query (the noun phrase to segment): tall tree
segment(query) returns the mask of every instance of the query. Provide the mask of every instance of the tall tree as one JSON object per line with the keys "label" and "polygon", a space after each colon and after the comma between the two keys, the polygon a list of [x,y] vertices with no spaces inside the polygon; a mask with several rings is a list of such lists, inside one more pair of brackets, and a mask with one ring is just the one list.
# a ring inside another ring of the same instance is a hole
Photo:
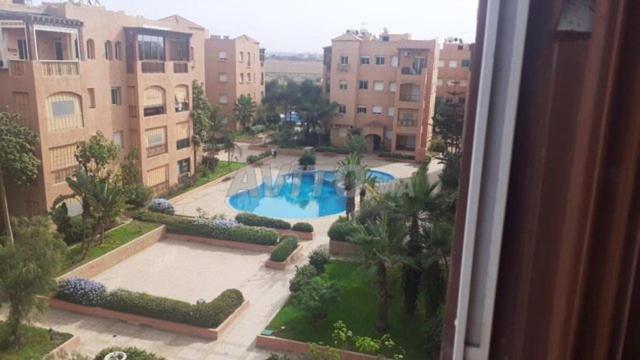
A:
{"label": "tall tree", "polygon": [[456,154],[460,153],[461,148],[461,138],[463,129],[464,117],[464,104],[458,103],[449,103],[439,99],[436,103],[435,110],[432,120],[433,120],[433,131],[434,135],[440,138],[449,152]]}
{"label": "tall tree", "polygon": [[80,167],[85,173],[94,178],[111,178],[115,173],[116,168],[115,163],[119,155],[120,147],[110,140],[105,137],[102,132],[99,131],[87,140],[78,143],[75,154],[75,157]]}
{"label": "tall tree", "polygon": [[9,243],[13,243],[14,236],[12,230],[6,190],[6,180],[10,180],[17,185],[22,186],[27,186],[33,183],[37,176],[40,162],[35,155],[35,148],[38,141],[37,137],[31,129],[20,124],[18,114],[4,112],[0,112],[0,199],[2,211],[2,215],[7,237]]}
{"label": "tall tree", "polygon": [[226,153],[227,151],[228,161],[227,161],[230,165],[233,154],[237,151],[241,154],[242,153],[242,149],[236,144],[235,144],[233,136],[230,132],[226,132],[222,138],[221,140],[222,142],[222,148]]}
{"label": "tall tree", "polygon": [[425,311],[434,317],[444,303],[446,292],[446,287],[448,275],[448,260],[450,252],[451,242],[453,230],[451,223],[445,220],[436,220],[431,223],[423,225],[422,238],[424,251],[421,258],[421,265],[424,270],[422,282],[423,286],[423,294],[425,301]]}
{"label": "tall tree", "polygon": [[215,118],[212,113],[213,109],[204,95],[204,90],[203,85],[196,80],[192,82],[193,104],[191,113],[192,125],[192,138],[193,152],[195,168],[197,169],[197,151],[206,143],[210,136],[211,122],[212,117]]}
{"label": "tall tree", "polygon": [[15,242],[0,246],[0,286],[10,302],[9,314],[6,323],[8,330],[8,339],[10,344],[15,345],[19,344],[21,339],[20,326],[30,315],[34,309],[42,310],[46,307],[37,297],[37,295],[46,295],[56,287],[54,277],[58,270],[65,250],[65,244],[50,229],[50,223],[46,217],[34,217],[29,219],[25,218],[15,218]]}
{"label": "tall tree", "polygon": [[256,112],[257,105],[255,101],[250,96],[246,95],[241,95],[237,100],[234,106],[234,116],[236,121],[241,127],[244,130],[248,129],[252,124],[254,116]]}
{"label": "tall tree", "polygon": [[347,144],[347,148],[349,152],[357,156],[359,162],[366,147],[366,142],[363,136],[359,134],[352,134],[348,136]]}
{"label": "tall tree", "polygon": [[351,153],[343,160],[338,163],[337,172],[340,180],[344,189],[346,200],[346,215],[348,219],[353,219],[355,208],[355,204],[356,190],[362,185],[366,178],[367,171],[367,167],[360,164],[360,159],[355,153]]}

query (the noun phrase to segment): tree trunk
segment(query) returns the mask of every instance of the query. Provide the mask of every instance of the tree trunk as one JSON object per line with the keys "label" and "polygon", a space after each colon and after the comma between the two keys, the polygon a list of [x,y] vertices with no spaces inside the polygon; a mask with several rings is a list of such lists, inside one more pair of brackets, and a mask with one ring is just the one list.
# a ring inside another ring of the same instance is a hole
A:
{"label": "tree trunk", "polygon": [[19,326],[23,316],[21,307],[18,303],[18,301],[11,301],[10,312],[7,321],[7,325],[9,338],[9,342],[15,345],[19,345],[21,338],[20,340]]}
{"label": "tree trunk", "polygon": [[193,147],[194,163],[193,169],[194,169],[193,173],[195,174],[197,170],[198,165],[197,162],[197,146],[194,145]]}
{"label": "tree trunk", "polygon": [[388,287],[387,268],[383,261],[379,261],[376,267],[378,293],[378,314],[376,324],[376,330],[381,333],[387,332],[389,328],[388,319]]}
{"label": "tree trunk", "polygon": [[364,186],[363,186],[360,191],[359,196],[360,194],[360,196],[359,202],[361,209],[366,196],[366,190]]}
{"label": "tree trunk", "polygon": [[8,205],[5,183],[4,182],[3,172],[0,169],[0,194],[2,210],[3,219],[6,229],[7,238],[9,244],[14,244],[14,239],[10,219],[10,215]]}
{"label": "tree trunk", "polygon": [[403,265],[403,279],[404,305],[405,311],[407,315],[415,315],[417,301],[419,294],[420,281],[422,274],[422,269],[419,267],[417,259],[421,251],[419,240],[419,220],[417,216],[412,216],[411,220],[410,229],[409,240],[407,244],[407,255],[411,258],[415,260],[418,267],[407,265]]}

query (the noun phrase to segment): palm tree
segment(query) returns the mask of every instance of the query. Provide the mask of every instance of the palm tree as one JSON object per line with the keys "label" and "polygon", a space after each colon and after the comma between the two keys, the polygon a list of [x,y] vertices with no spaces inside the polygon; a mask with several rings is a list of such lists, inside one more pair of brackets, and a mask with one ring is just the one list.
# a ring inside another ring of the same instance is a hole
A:
{"label": "palm tree", "polygon": [[120,215],[124,209],[125,204],[121,189],[115,185],[106,180],[102,179],[93,183],[90,189],[88,200],[91,207],[91,212],[97,227],[96,231],[100,234],[100,243],[104,242],[104,235],[106,227],[112,223]]}
{"label": "palm tree", "polygon": [[369,174],[366,174],[364,180],[361,185],[360,190],[360,199],[359,203],[362,208],[362,206],[368,192],[375,194],[377,191],[376,192],[377,182],[377,178]]}
{"label": "palm tree", "polygon": [[[82,220],[83,224],[88,224],[89,220],[93,217],[91,211],[91,204],[89,198],[92,191],[92,178],[82,169],[80,168],[75,172],[73,177],[67,177],[66,180],[67,184],[73,193],[72,195],[67,195],[59,197],[56,201],[62,201],[68,198],[79,198],[82,205]],[[82,246],[82,259],[86,254],[90,246],[92,234],[89,237],[86,233],[86,227],[83,227]]]}
{"label": "palm tree", "polygon": [[361,231],[352,236],[351,241],[359,246],[363,259],[363,264],[368,267],[374,269],[376,276],[377,298],[378,304],[377,317],[375,327],[380,332],[386,332],[389,328],[388,316],[389,300],[389,281],[388,276],[389,270],[400,264],[405,262],[403,247],[403,242],[405,237],[404,228],[400,222],[390,220],[387,215],[383,215],[379,221],[370,223],[361,227]]}
{"label": "palm tree", "polygon": [[431,224],[427,224],[423,226],[422,239],[424,250],[420,260],[420,264],[424,270],[422,281],[423,285],[425,304],[425,311],[430,312],[435,315],[445,299],[448,274],[448,260],[453,232],[453,227],[451,223],[447,221],[436,220]]}
{"label": "palm tree", "polygon": [[256,111],[257,105],[255,101],[250,96],[246,95],[241,95],[234,106],[234,113],[235,119],[244,131],[251,126],[252,121]]}
{"label": "palm tree", "polygon": [[342,182],[346,197],[346,214],[348,219],[352,219],[355,208],[355,191],[363,182],[366,177],[367,167],[360,164],[360,159],[357,154],[351,153],[343,160],[338,163],[337,173],[339,178]]}
{"label": "palm tree", "polygon": [[222,138],[222,146],[223,150],[227,152],[228,157],[228,161],[227,161],[230,165],[233,154],[237,151],[241,156],[242,150],[237,144],[235,144],[233,136],[231,133],[227,132]]}

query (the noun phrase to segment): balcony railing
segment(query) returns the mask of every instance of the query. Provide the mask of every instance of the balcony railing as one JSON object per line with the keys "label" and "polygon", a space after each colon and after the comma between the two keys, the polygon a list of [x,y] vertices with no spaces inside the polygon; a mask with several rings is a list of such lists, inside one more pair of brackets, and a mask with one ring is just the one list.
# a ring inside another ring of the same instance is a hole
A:
{"label": "balcony railing", "polygon": [[174,62],[173,65],[173,72],[182,74],[183,73],[188,73],[188,69],[189,63],[187,62]]}
{"label": "balcony railing", "polygon": [[422,71],[422,68],[414,69],[416,68],[410,67],[402,67],[401,70],[401,74],[404,75],[421,75]]}
{"label": "balcony railing", "polygon": [[338,64],[338,70],[341,71],[349,71],[350,67],[349,64]]}
{"label": "balcony railing", "polygon": [[76,61],[40,61],[43,76],[48,77],[79,76],[79,63]]}
{"label": "balcony railing", "polygon": [[167,152],[167,143],[159,145],[150,147],[147,148],[147,156],[148,158],[156,156]]}
{"label": "balcony railing", "polygon": [[72,166],[60,169],[53,170],[52,173],[54,180],[54,184],[62,183],[65,182],[66,178],[72,176],[78,166],[74,165]]}
{"label": "balcony railing", "polygon": [[142,61],[141,64],[141,69],[142,73],[164,73],[165,71],[165,62],[163,61]]}
{"label": "balcony railing", "polygon": [[411,93],[407,94],[402,94],[401,92],[399,99],[401,100],[399,101],[416,102],[420,101],[420,94]]}
{"label": "balcony railing", "polygon": [[29,64],[25,61],[10,61],[10,74],[13,76],[23,76],[26,74],[27,68],[27,64]]}
{"label": "balcony railing", "polygon": [[417,120],[413,119],[399,119],[398,122],[398,126],[403,127],[417,127]]}

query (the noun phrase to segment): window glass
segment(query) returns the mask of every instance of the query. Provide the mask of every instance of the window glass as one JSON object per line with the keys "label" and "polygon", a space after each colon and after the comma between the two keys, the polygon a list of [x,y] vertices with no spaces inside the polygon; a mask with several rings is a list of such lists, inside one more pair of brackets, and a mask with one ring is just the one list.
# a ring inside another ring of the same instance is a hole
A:
{"label": "window glass", "polygon": [[71,100],[59,100],[51,102],[52,109],[52,113],[54,117],[63,117],[70,116],[75,114],[75,101]]}
{"label": "window glass", "polygon": [[139,60],[151,60],[164,61],[165,57],[164,38],[160,36],[156,36],[150,35],[138,34],[138,40]]}
{"label": "window glass", "polygon": [[368,56],[364,56],[360,58],[360,64],[366,65],[370,64],[370,58]]}
{"label": "window glass", "polygon": [[376,56],[376,65],[384,65],[385,63],[385,57],[383,56]]}

